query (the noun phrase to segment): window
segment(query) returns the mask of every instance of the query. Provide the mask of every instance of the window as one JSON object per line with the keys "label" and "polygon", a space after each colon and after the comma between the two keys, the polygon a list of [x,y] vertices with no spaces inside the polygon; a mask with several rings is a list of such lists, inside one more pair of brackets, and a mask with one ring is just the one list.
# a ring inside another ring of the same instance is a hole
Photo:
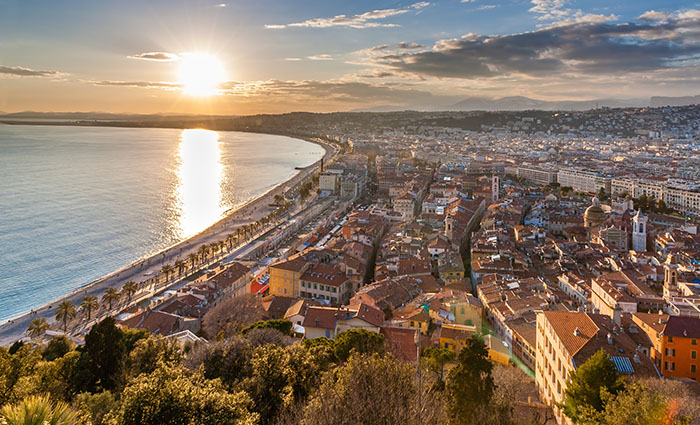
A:
{"label": "window", "polygon": [[301,283],[301,287],[305,287],[305,283],[303,280]]}
{"label": "window", "polygon": [[318,287],[316,283],[313,284],[313,289],[318,289]]}
{"label": "window", "polygon": [[691,357],[692,359],[696,359],[697,357],[697,352],[695,351],[691,351]]}
{"label": "window", "polygon": [[695,373],[696,371],[696,366],[697,365],[693,364],[691,366],[691,370],[690,368],[691,373]]}
{"label": "window", "polygon": [[671,343],[673,342],[673,337],[671,336],[668,337],[668,342]]}
{"label": "window", "polygon": [[697,340],[695,339],[691,339],[691,345],[697,345]]}

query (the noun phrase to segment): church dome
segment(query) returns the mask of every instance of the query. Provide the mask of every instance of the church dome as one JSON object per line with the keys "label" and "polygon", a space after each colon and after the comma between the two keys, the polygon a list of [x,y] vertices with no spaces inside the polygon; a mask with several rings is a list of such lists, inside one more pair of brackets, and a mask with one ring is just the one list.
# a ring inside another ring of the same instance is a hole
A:
{"label": "church dome", "polygon": [[597,197],[594,197],[591,205],[585,210],[584,217],[584,223],[585,227],[593,227],[601,225],[608,219],[605,212],[600,205],[600,203]]}

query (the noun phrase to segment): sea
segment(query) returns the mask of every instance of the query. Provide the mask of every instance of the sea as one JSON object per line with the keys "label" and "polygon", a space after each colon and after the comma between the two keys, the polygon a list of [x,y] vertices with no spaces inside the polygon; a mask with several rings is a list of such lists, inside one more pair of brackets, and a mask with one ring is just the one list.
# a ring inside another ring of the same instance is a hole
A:
{"label": "sea", "polygon": [[321,146],[285,136],[192,129],[157,129],[59,126],[0,125],[0,323],[43,305],[101,277],[177,243],[207,228],[232,210],[260,196],[296,174],[296,167],[305,167],[320,159],[324,152]]}

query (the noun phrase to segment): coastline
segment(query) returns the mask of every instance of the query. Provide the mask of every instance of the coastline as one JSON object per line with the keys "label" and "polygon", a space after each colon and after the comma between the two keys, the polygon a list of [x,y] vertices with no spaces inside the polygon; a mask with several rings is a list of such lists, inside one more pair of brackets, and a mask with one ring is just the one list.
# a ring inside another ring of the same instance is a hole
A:
{"label": "coastline", "polygon": [[[245,203],[226,212],[224,216],[204,230],[181,241],[137,260],[79,287],[68,293],[30,311],[19,314],[0,323],[0,345],[10,344],[23,336],[31,320],[40,317],[46,318],[50,324],[54,322],[54,306],[60,302],[68,300],[77,306],[82,298],[87,295],[94,295],[98,297],[108,288],[120,288],[123,283],[129,280],[140,282],[147,281],[149,276],[160,273],[160,269],[163,264],[170,264],[176,259],[185,259],[190,252],[195,252],[201,245],[225,239],[226,235],[234,233],[238,227],[257,221],[270,211],[270,206],[274,201],[274,196],[292,189],[316,170],[322,161],[327,161],[334,153],[334,148],[317,139],[290,134],[266,133],[289,137],[317,145],[324,149],[323,157],[293,174],[291,177]],[[22,123],[22,125],[52,125],[45,122],[39,123]],[[215,131],[230,131],[219,129]]]}

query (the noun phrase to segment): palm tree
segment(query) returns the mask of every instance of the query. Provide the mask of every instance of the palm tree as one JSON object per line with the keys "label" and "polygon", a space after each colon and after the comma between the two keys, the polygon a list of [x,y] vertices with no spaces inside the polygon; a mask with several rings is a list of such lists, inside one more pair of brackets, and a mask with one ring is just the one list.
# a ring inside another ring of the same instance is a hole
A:
{"label": "palm tree", "polygon": [[50,400],[48,395],[37,396],[35,395],[26,398],[17,404],[4,406],[0,412],[0,423],[11,425],[32,425],[36,424],[55,425],[72,425],[78,423],[78,415],[66,403],[60,402],[55,403]]}
{"label": "palm tree", "polygon": [[198,252],[202,259],[202,262],[204,262],[209,254],[209,248],[206,244],[202,244],[204,245],[201,245],[198,251]]}
{"label": "palm tree", "polygon": [[108,305],[108,309],[111,310],[112,308],[113,303],[119,301],[121,294],[114,288],[108,288],[102,296],[102,303]]}
{"label": "palm tree", "polygon": [[31,321],[27,329],[27,334],[32,338],[38,338],[44,335],[47,330],[50,329],[50,326],[45,318],[36,318]]}
{"label": "palm tree", "polygon": [[226,242],[228,243],[229,252],[232,249],[234,237],[236,237],[232,234],[228,234],[226,238]]}
{"label": "palm tree", "polygon": [[218,250],[219,246],[217,242],[212,242],[209,246],[211,254],[212,252],[212,257],[216,258],[216,254]]}
{"label": "palm tree", "polygon": [[168,264],[162,265],[161,272],[165,274],[165,278],[167,282],[168,281],[170,276],[170,273],[174,270],[172,266]]}
{"label": "palm tree", "polygon": [[194,269],[196,263],[198,259],[198,255],[195,253],[192,253],[188,254],[187,258],[191,263],[191,269]]}
{"label": "palm tree", "polygon": [[91,314],[93,310],[97,310],[99,307],[99,303],[97,297],[93,295],[88,296],[84,297],[80,305],[81,310],[86,313],[88,321],[91,319]]}
{"label": "palm tree", "polygon": [[223,251],[225,246],[225,242],[224,240],[220,240],[218,243],[219,251],[221,254]]}
{"label": "palm tree", "polygon": [[57,308],[55,315],[56,320],[63,323],[64,334],[67,330],[67,323],[78,315],[75,307],[72,302],[68,301],[62,301]]}
{"label": "palm tree", "polygon": [[135,281],[131,280],[126,282],[125,282],[123,286],[122,287],[122,293],[126,294],[128,301],[131,301],[133,295],[137,292],[138,288],[138,284]]}
{"label": "palm tree", "polygon": [[178,271],[178,277],[181,277],[183,273],[184,269],[186,265],[186,262],[178,259],[174,262],[174,266]]}

